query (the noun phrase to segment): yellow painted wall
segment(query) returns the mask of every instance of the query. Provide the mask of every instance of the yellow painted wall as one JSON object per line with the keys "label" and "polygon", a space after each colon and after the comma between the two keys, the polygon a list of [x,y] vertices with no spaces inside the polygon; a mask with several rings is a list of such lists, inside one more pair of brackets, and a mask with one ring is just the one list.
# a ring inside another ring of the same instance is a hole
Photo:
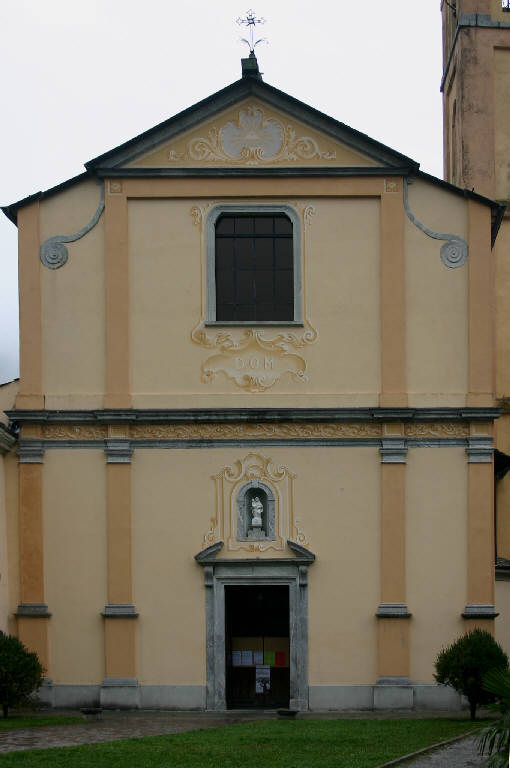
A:
{"label": "yellow painted wall", "polygon": [[460,448],[418,448],[409,450],[406,477],[406,542],[407,604],[413,616],[410,622],[410,678],[416,682],[433,682],[434,660],[442,645],[446,645],[465,631],[465,623],[461,615],[466,603],[467,579],[467,537],[466,532],[467,498],[467,464],[465,450]]}
{"label": "yellow painted wall", "polygon": [[[58,409],[71,408],[102,408],[105,371],[105,349],[104,224],[102,216],[97,225],[81,239],[68,244],[68,261],[61,269],[53,270],[41,267],[43,330],[43,385],[46,396],[46,407]],[[98,206],[101,188],[92,181],[87,180],[41,202],[41,242],[57,234],[72,234],[83,228],[91,219]]]}
{"label": "yellow painted wall", "polygon": [[[445,267],[440,258],[440,249],[443,242],[429,237],[406,219],[405,231],[406,255],[407,358],[407,371],[410,406],[422,407],[431,405],[454,406],[464,405],[468,374],[467,299],[468,266],[452,269]],[[425,182],[415,181],[409,188],[409,205],[414,215],[431,230],[440,233],[451,233],[467,238],[466,207],[464,201]]]}
{"label": "yellow painted wall", "polygon": [[[189,214],[192,201],[134,200],[129,202],[130,271],[133,404],[137,407],[155,407],[192,400],[195,406],[209,404],[214,396],[225,396],[238,407],[279,404],[291,394],[296,396],[300,405],[306,405],[304,398],[313,396],[334,398],[339,392],[346,404],[374,404],[380,387],[379,254],[379,206],[375,200],[336,199],[303,201],[315,205],[316,213],[305,234],[305,313],[319,335],[317,343],[295,350],[307,360],[309,380],[306,384],[294,381],[288,376],[263,395],[247,394],[221,374],[211,384],[201,381],[201,365],[213,352],[193,343],[189,335],[200,319],[201,276],[205,266],[205,253],[200,264],[200,233]],[[281,329],[265,329],[264,338],[275,338]]]}
{"label": "yellow painted wall", "polygon": [[[295,512],[318,560],[309,570],[310,650],[310,680],[311,684],[332,683],[373,683],[376,675],[376,630],[374,614],[378,602],[379,560],[379,455],[376,449],[287,448],[275,447],[256,451],[272,458],[275,466],[285,465],[296,475],[294,487]],[[147,684],[203,684],[205,680],[205,602],[203,569],[194,561],[215,510],[215,485],[211,477],[236,460],[244,458],[248,450],[220,449],[207,450],[137,450],[133,465],[133,546],[134,602],[140,614],[139,629],[140,680]],[[275,552],[269,551],[256,556],[274,558]],[[219,557],[229,555],[224,548]],[[331,611],[332,602],[339,610]],[[242,557],[251,553],[236,553]]]}
{"label": "yellow painted wall", "polygon": [[[496,278],[495,282],[496,304],[495,338],[496,344],[496,394],[497,398],[510,397],[510,356],[507,352],[510,348],[510,314],[508,310],[508,298],[510,294],[510,261],[507,256],[510,251],[510,216],[506,216],[503,221],[499,232],[494,251],[496,266]],[[507,444],[507,448],[500,448],[510,453],[510,444]]]}
{"label": "yellow painted wall", "polygon": [[102,612],[106,603],[106,481],[105,458],[102,450],[47,450],[44,461],[43,498],[45,577],[45,598],[52,616],[49,622],[49,640],[51,675],[54,683],[99,684],[104,677],[103,624]]}

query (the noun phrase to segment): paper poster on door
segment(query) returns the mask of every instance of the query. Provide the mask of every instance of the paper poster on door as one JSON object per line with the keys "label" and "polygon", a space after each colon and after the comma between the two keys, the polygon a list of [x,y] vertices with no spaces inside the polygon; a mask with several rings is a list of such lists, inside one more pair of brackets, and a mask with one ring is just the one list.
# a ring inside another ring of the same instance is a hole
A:
{"label": "paper poster on door", "polygon": [[262,694],[267,693],[270,689],[270,666],[264,665],[256,666],[256,679],[255,690],[257,694]]}

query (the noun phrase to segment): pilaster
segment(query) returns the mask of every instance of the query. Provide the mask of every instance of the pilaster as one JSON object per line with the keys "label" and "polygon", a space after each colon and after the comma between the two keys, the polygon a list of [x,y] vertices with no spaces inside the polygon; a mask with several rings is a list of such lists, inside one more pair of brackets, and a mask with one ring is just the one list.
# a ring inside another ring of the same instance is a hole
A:
{"label": "pilaster", "polygon": [[404,227],[405,215],[402,180],[397,178],[390,181],[386,180],[384,190],[381,196],[381,244],[380,261],[381,287],[380,291],[381,313],[381,382],[380,407],[406,407],[408,402],[406,378],[406,323]]}
{"label": "pilaster", "polygon": [[493,618],[499,615],[495,612],[494,601],[494,510],[493,424],[484,422],[471,425],[466,451],[468,459],[468,504],[467,527],[467,602],[462,614],[466,622],[466,630],[476,626],[493,631]]}
{"label": "pilaster", "polygon": [[36,652],[45,670],[49,671],[48,628],[49,611],[44,598],[44,535],[42,494],[44,449],[42,443],[36,439],[41,437],[41,427],[34,426],[23,428],[23,436],[33,438],[29,444],[25,444],[21,441],[18,448],[19,462],[19,507],[20,601],[16,613],[19,639],[32,651]]}
{"label": "pilaster", "polygon": [[16,398],[16,407],[26,409],[44,408],[42,376],[42,304],[39,248],[40,248],[40,203],[36,201],[21,208],[18,213],[19,292],[21,297],[19,312],[20,328],[20,378],[19,391]]}
{"label": "pilaster", "polygon": [[108,435],[105,448],[107,480],[107,553],[108,573],[107,594],[108,602],[103,611],[105,640],[105,677],[101,691],[101,705],[108,707],[138,707],[139,694],[136,672],[136,620],[138,615],[132,601],[132,533],[131,510],[131,463],[132,449],[129,438],[129,426],[114,426],[108,426]]}
{"label": "pilaster", "polygon": [[105,291],[106,311],[105,315],[106,329],[106,384],[104,400],[104,408],[127,408],[131,407],[130,382],[129,306],[128,224],[127,215],[127,198],[122,192],[122,181],[106,182],[105,199],[105,275],[106,287]]}
{"label": "pilaster", "polygon": [[[406,602],[405,543],[405,480],[407,447],[402,423],[383,424],[382,445],[380,449],[381,458],[380,577],[381,601],[376,613],[378,621],[378,686],[407,686],[409,682],[409,621],[410,615]],[[379,706],[390,706],[385,702],[388,696],[401,700],[401,694],[396,695],[391,687],[386,689],[378,696]],[[407,694],[403,695],[402,701],[407,701]]]}

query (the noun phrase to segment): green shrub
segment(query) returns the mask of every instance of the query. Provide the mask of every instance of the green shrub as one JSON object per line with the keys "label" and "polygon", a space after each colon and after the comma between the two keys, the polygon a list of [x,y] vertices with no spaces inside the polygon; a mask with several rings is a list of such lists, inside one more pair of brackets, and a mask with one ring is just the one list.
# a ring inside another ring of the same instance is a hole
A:
{"label": "green shrub", "polygon": [[484,729],[478,737],[479,754],[487,754],[491,756],[488,764],[488,768],[508,768],[510,748],[510,670],[506,670],[493,670],[485,675],[483,679],[483,688],[496,696],[497,700],[496,704],[489,705],[492,709],[501,713],[501,718]]}
{"label": "green shrub", "polygon": [[452,687],[468,699],[472,721],[476,718],[476,707],[481,704],[486,704],[495,700],[495,695],[483,688],[483,678],[486,673],[495,669],[507,669],[509,664],[507,655],[489,632],[479,629],[475,629],[462,636],[438,654],[435,664],[436,672],[434,676],[437,682]]}
{"label": "green shrub", "polygon": [[31,704],[30,696],[39,689],[43,682],[43,676],[44,670],[36,654],[27,650],[17,637],[8,635],[0,635],[0,703],[2,707],[4,717],[8,717],[9,707],[17,707]]}

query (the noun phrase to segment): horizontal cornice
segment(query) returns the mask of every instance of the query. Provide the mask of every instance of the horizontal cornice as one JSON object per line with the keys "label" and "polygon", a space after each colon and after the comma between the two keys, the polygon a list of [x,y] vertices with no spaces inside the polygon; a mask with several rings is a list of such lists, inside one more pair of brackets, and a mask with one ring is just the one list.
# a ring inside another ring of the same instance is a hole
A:
{"label": "horizontal cornice", "polygon": [[91,410],[29,410],[23,409],[6,411],[11,423],[20,424],[156,424],[233,423],[324,422],[345,422],[440,421],[491,421],[498,418],[502,412],[501,408],[489,407],[385,408],[356,407],[358,408],[274,408],[214,409],[113,409]]}
{"label": "horizontal cornice", "polygon": [[417,173],[416,166],[393,167],[389,166],[341,166],[291,167],[287,166],[273,167],[182,167],[178,168],[160,167],[112,168],[97,168],[96,173],[99,178],[116,178],[120,177],[124,179],[134,178],[187,177],[214,177],[218,178],[227,177],[329,177],[334,176],[351,177],[368,176],[373,177],[404,176]]}

